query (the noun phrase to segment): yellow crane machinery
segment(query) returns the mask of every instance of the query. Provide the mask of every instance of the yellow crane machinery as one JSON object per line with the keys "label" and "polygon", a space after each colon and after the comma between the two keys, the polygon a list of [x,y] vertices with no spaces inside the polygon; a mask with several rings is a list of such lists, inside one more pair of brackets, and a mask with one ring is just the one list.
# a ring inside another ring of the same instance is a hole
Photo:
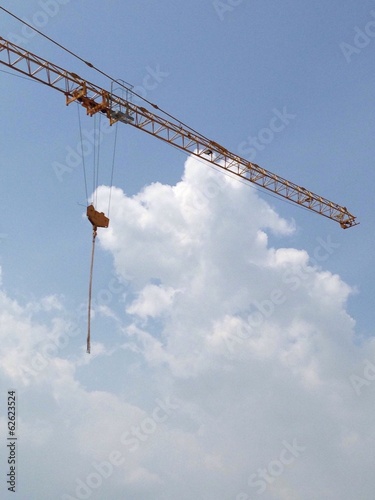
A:
{"label": "yellow crane machinery", "polygon": [[[169,118],[155,114],[125,98],[91,83],[72,72],[66,70],[0,37],[0,63],[22,74],[59,91],[65,95],[67,105],[76,102],[85,108],[89,117],[102,112],[109,120],[111,125],[117,122],[128,124],[160,139],[200,159],[237,176],[301,206],[335,221],[344,229],[357,225],[356,218],[347,209],[267,170],[231,152],[216,142],[202,135],[162,110],[158,111]],[[110,219],[102,212],[98,212],[91,203],[87,208],[87,216],[93,227],[93,232],[89,290],[88,315],[87,352],[90,353],[91,298],[95,241],[98,228],[108,228]],[[125,87],[127,91],[126,95],[131,94],[131,89]],[[97,70],[92,64],[84,61],[89,66]],[[156,109],[160,109],[155,105],[150,103]]]}
{"label": "yellow crane machinery", "polygon": [[[356,218],[346,208],[312,192],[241,157],[197,132],[174,118],[167,119],[152,112],[143,107],[87,81],[76,74],[68,71],[0,37],[0,63],[63,93],[66,98],[66,105],[76,101],[85,108],[88,115],[92,116],[99,112],[105,115],[109,120],[111,125],[119,121],[144,131],[192,155],[210,163],[223,170],[234,174],[240,178],[255,184],[277,195],[339,223],[345,229],[357,225]],[[88,217],[94,228],[99,227],[108,227],[109,220],[92,207],[87,213]]]}

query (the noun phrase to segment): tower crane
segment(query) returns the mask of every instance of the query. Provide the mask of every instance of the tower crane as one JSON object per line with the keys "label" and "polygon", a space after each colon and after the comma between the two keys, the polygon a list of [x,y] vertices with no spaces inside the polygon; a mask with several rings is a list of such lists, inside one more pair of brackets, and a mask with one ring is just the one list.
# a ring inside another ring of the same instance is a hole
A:
{"label": "tower crane", "polygon": [[[148,110],[121,96],[117,95],[94,84],[76,74],[60,67],[0,37],[0,63],[58,91],[65,95],[67,105],[75,101],[85,108],[88,115],[92,116],[97,113],[103,113],[109,120],[111,125],[117,122],[125,123],[143,131],[221,169],[263,188],[277,195],[339,223],[342,228],[346,229],[357,225],[356,217],[349,212],[346,207],[341,206],[257,165],[235,154],[216,142],[207,138],[174,118],[167,119]],[[103,213],[99,213],[92,207],[88,207],[87,215],[96,232],[96,227],[108,227],[109,221]]]}
{"label": "tower crane", "polygon": [[[290,201],[339,223],[342,228],[346,229],[358,224],[355,217],[347,209],[253,163],[228,150],[216,142],[209,139],[170,115],[162,111],[169,119],[156,114],[141,106],[135,104],[130,100],[97,86],[73,72],[68,71],[0,37],[0,63],[32,79],[59,91],[65,95],[66,105],[76,102],[85,108],[87,113],[91,117],[97,113],[103,113],[112,125],[118,121],[144,131],[179,149],[238,177],[254,184]],[[93,227],[92,253],[91,257],[88,314],[87,352],[90,353],[91,296],[95,241],[98,227],[105,228],[109,226],[109,218],[102,212],[97,212],[92,204],[87,209],[87,216]],[[89,66],[94,68],[93,64],[83,61]],[[153,108],[159,108],[153,104]]]}

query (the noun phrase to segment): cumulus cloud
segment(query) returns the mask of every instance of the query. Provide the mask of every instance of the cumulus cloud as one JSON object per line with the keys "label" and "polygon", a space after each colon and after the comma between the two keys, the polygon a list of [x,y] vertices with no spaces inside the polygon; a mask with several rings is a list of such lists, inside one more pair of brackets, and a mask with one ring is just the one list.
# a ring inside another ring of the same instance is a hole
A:
{"label": "cumulus cloud", "polygon": [[[58,498],[132,498],[136,500],[190,499],[215,500],[281,499],[286,498],[372,499],[374,486],[372,478],[372,442],[375,431],[371,410],[375,385],[375,343],[370,340],[357,341],[354,319],[347,313],[347,304],[354,289],[328,270],[338,245],[328,235],[318,235],[313,252],[288,247],[288,239],[294,230],[293,222],[284,220],[254,189],[188,158],[182,180],[173,186],[154,183],[131,197],[118,188],[112,190],[111,226],[99,234],[100,245],[113,256],[115,272],[127,281],[127,295],[122,311],[113,312],[99,303],[98,311],[115,325],[118,339],[116,344],[103,334],[95,356],[85,363],[81,350],[49,348],[48,366],[30,378],[30,366],[37,372],[35,358],[46,337],[60,345],[69,327],[61,300],[51,296],[32,306],[18,304],[4,292],[0,296],[1,345],[0,356],[2,374],[43,404],[43,420],[38,419],[37,407],[23,415],[23,424],[30,437],[25,446],[25,454],[36,450],[41,462],[34,467],[50,471],[51,481],[41,487],[32,483],[41,498],[58,492]],[[62,456],[55,467],[43,455],[51,446]],[[98,192],[99,207],[108,203],[108,188],[102,186]],[[32,316],[43,311],[45,319]]]}
{"label": "cumulus cloud", "polygon": [[170,287],[164,287],[151,284],[145,286],[139,294],[138,298],[129,305],[126,311],[130,314],[134,314],[142,318],[151,317],[156,317],[162,314],[163,312],[171,307],[176,290]]}
{"label": "cumulus cloud", "polygon": [[[209,429],[216,428],[223,444],[215,444],[215,438],[207,429],[206,455],[217,459],[202,458],[201,468],[206,471],[210,463],[225,464],[228,471],[234,463],[245,477],[270,461],[283,439],[297,437],[308,448],[299,465],[289,471],[303,498],[310,498],[300,479],[301,469],[312,467],[320,471],[323,457],[318,456],[316,442],[321,445],[320,455],[330,460],[348,460],[342,456],[341,442],[351,443],[352,405],[358,404],[349,378],[362,354],[355,347],[355,323],[345,309],[353,289],[328,270],[337,246],[328,235],[318,237],[311,256],[307,251],[284,247],[286,239],[294,230],[293,222],[284,220],[249,187],[206,167],[189,157],[182,181],[173,186],[153,184],[131,198],[119,189],[115,190],[110,231],[101,236],[101,245],[112,253],[117,273],[130,280],[136,297],[126,310],[131,323],[124,328],[126,348],[133,348],[152,366],[168,367],[175,394],[184,393],[186,408],[198,413]],[[341,498],[349,494],[328,479],[320,491],[310,485],[311,499],[325,491],[332,491],[332,498]],[[271,499],[281,497],[288,487],[280,480],[279,488],[272,477],[266,488]],[[269,232],[278,237],[284,245],[274,249],[269,245]],[[247,495],[252,499],[257,488],[247,485]],[[345,413],[347,419],[345,425],[338,429],[337,423]],[[222,481],[231,486],[235,498],[235,483],[230,478]],[[199,498],[211,498],[209,490],[200,493]],[[202,437],[195,433],[195,442],[202,442]],[[108,193],[104,189],[99,193],[104,199]],[[231,498],[220,493],[216,498]],[[244,458],[239,464],[236,454]]]}

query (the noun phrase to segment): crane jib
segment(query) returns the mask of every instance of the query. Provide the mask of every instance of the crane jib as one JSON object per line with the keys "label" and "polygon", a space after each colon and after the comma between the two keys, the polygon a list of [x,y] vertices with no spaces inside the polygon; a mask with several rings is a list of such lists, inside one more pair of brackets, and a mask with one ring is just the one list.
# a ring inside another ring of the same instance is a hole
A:
{"label": "crane jib", "polygon": [[175,119],[166,119],[151,112],[145,108],[137,105],[126,99],[89,82],[75,73],[66,70],[35,55],[0,37],[0,63],[65,94],[66,98],[66,105],[76,101],[85,108],[88,115],[92,116],[99,112],[105,114],[109,120],[111,125],[117,122],[128,124],[146,132],[182,150],[254,184],[307,209],[339,223],[341,227],[345,229],[357,225],[356,217],[349,212],[346,207],[337,204],[271,172],[231,152],[216,142],[209,139]]}

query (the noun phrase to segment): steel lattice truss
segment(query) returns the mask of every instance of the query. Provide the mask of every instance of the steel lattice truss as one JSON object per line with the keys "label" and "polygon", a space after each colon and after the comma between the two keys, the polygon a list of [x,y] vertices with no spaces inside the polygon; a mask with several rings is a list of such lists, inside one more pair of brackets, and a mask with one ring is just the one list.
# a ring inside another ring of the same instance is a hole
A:
{"label": "steel lattice truss", "polygon": [[271,172],[229,151],[224,147],[200,134],[174,119],[168,120],[151,112],[145,108],[137,105],[128,100],[87,81],[76,74],[68,71],[37,56],[0,37],[0,63],[65,94],[67,104],[76,101],[86,108],[87,112],[90,116],[98,112],[104,113],[109,119],[111,124],[120,121],[142,130],[184,151],[263,188],[303,207],[338,222],[344,229],[357,225],[356,218],[343,207]]}

